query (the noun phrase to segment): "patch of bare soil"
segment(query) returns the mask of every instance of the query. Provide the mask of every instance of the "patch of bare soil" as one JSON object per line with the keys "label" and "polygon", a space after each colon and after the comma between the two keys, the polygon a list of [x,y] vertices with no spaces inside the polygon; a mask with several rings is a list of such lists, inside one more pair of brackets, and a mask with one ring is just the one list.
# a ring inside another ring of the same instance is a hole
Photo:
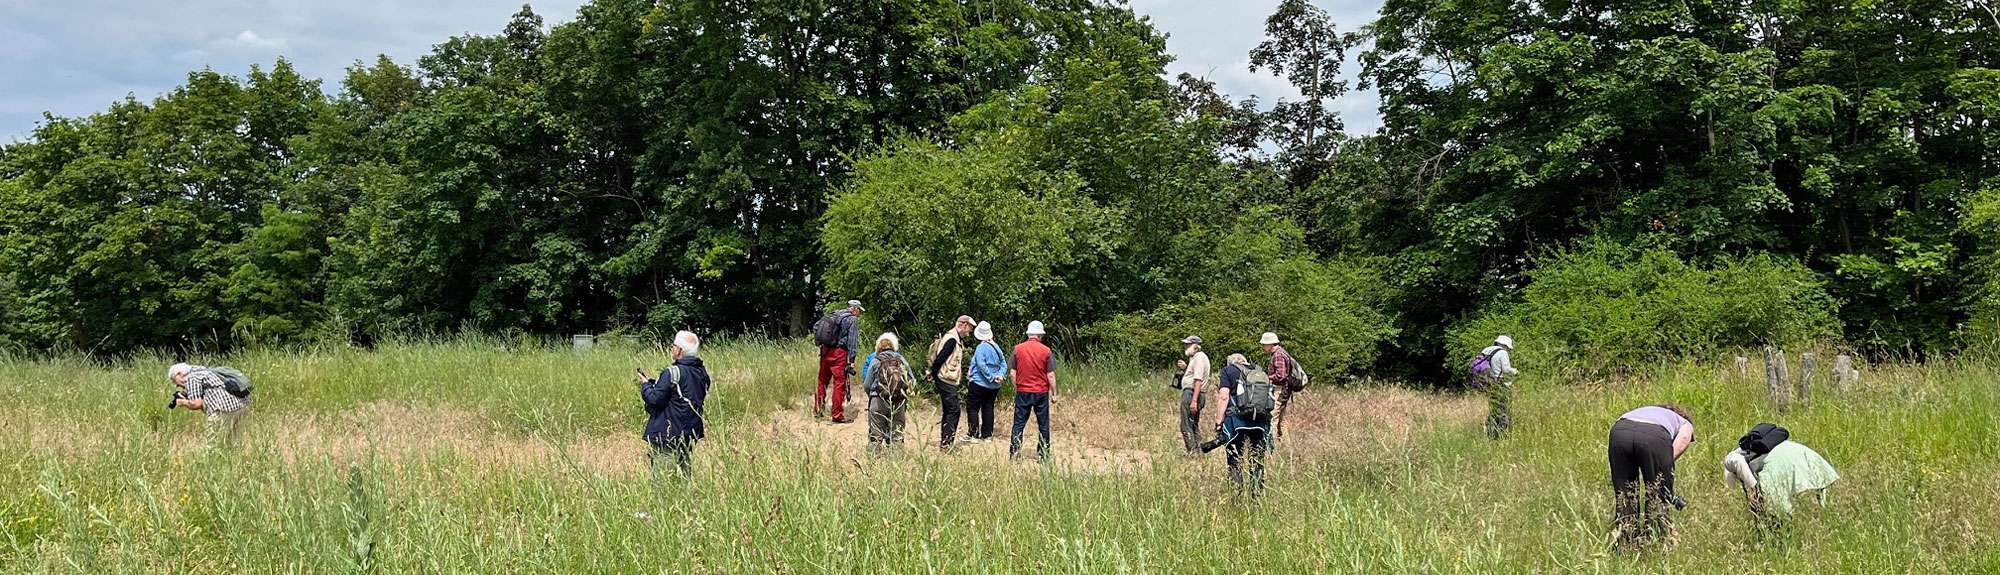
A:
{"label": "patch of bare soil", "polygon": [[[1484,415],[1484,405],[1476,398],[1444,396],[1406,390],[1384,388],[1355,390],[1315,390],[1298,395],[1289,409],[1286,434],[1278,455],[1297,462],[1367,458],[1412,447],[1423,440],[1425,434],[1442,427],[1474,425]],[[1157,402],[1121,402],[1105,397],[1065,397],[1051,410],[1055,465],[1086,473],[1141,473],[1151,469],[1156,457],[1181,456],[1178,421],[1173,406],[1179,396],[1163,397]],[[761,439],[828,451],[857,471],[867,463],[867,426],[858,400],[847,408],[855,422],[840,424],[811,417],[808,408],[779,410],[753,424]],[[959,445],[949,453],[938,448],[939,411],[934,403],[913,403],[900,450],[934,455],[943,459],[1006,458],[1013,407],[1003,400],[997,407],[994,440],[981,444]],[[1031,420],[1023,437],[1023,456],[1015,466],[1032,469],[1032,444],[1037,434]],[[1214,408],[1203,416],[1203,433],[1212,433]],[[1218,454],[1215,465],[1224,465]]]}
{"label": "patch of bare soil", "polygon": [[[1152,466],[1152,454],[1121,441],[1121,433],[1091,433],[1095,428],[1115,426],[1120,414],[1101,409],[1112,402],[1096,398],[1064,399],[1051,408],[1052,464],[1064,469],[1088,473],[1135,473],[1147,471]],[[768,414],[755,424],[755,433],[768,442],[822,450],[849,464],[845,469],[862,470],[873,456],[868,451],[866,414],[863,401],[855,401],[846,409],[853,422],[837,424],[827,419],[813,419],[807,409],[787,409]],[[940,409],[933,403],[911,402],[901,443],[890,448],[902,454],[965,461],[1007,461],[1012,421],[1012,404],[996,405],[996,422],[991,440],[977,443],[956,442],[949,451],[940,448]],[[1031,418],[1024,431],[1021,455],[1011,464],[1026,471],[1042,465],[1034,455],[1038,433]],[[958,433],[961,440],[967,432],[962,419]],[[1094,413],[1085,417],[1065,417],[1070,413]]]}

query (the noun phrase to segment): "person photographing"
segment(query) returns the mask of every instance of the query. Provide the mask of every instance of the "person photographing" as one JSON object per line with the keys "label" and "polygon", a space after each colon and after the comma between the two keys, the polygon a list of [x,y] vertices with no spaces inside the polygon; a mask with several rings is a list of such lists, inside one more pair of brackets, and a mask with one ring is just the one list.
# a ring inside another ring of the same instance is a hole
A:
{"label": "person photographing", "polygon": [[691,454],[696,443],[705,437],[704,404],[710,388],[710,376],[699,356],[700,339],[690,331],[679,331],[674,337],[670,350],[671,362],[656,378],[648,376],[643,369],[636,370],[640,394],[648,419],[642,436],[650,447],[649,459],[656,478],[662,465],[672,463],[683,475],[691,471]]}
{"label": "person photographing", "polygon": [[206,417],[203,436],[205,447],[231,446],[235,444],[242,420],[250,408],[251,382],[241,371],[226,367],[212,368],[184,363],[177,363],[169,367],[168,376],[178,390],[168,405],[169,409],[181,408],[203,412]]}

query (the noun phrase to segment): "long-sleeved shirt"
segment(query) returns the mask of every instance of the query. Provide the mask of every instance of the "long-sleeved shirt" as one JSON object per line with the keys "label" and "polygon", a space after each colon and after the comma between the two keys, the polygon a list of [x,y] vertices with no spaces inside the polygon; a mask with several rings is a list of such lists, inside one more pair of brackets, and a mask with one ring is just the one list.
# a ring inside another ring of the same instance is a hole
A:
{"label": "long-sleeved shirt", "polygon": [[845,312],[839,319],[842,336],[841,335],[842,344],[847,350],[849,361],[859,355],[858,337],[859,325],[859,316],[850,312]]}
{"label": "long-sleeved shirt", "polygon": [[1268,375],[1272,383],[1281,388],[1287,387],[1291,382],[1293,375],[1293,359],[1281,345],[1277,345],[1273,348]]}
{"label": "long-sleeved shirt", "polygon": [[999,380],[1004,377],[1008,366],[1006,359],[997,345],[989,341],[982,341],[975,349],[968,371],[973,383],[989,389],[999,389],[1000,385]]}
{"label": "long-sleeved shirt", "polygon": [[947,364],[954,354],[960,353],[958,337],[945,338],[936,357],[932,358],[927,373],[928,381],[938,381],[940,377],[940,371]]}
{"label": "long-sleeved shirt", "polygon": [[1510,349],[1495,344],[1483,350],[1482,354],[1490,356],[1491,374],[1496,377],[1511,377],[1519,373],[1511,364]]}
{"label": "long-sleeved shirt", "polygon": [[222,377],[213,371],[206,369],[197,369],[188,373],[185,396],[189,399],[201,400],[203,405],[202,409],[204,413],[223,413],[232,412],[248,407],[249,402],[248,398],[238,398],[227,391],[225,382]]}
{"label": "long-sleeved shirt", "polygon": [[705,425],[702,414],[710,384],[710,377],[699,357],[682,356],[654,379],[645,382],[639,390],[648,418],[643,438],[655,442],[673,439],[698,439],[705,436]]}

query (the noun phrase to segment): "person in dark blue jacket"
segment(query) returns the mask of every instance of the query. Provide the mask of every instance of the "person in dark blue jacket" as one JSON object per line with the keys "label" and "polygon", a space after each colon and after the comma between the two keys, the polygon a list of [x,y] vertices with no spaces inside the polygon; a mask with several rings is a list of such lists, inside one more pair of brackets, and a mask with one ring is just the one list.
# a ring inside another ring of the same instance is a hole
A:
{"label": "person in dark blue jacket", "polygon": [[675,464],[681,473],[687,473],[691,466],[691,452],[697,442],[705,436],[703,406],[710,387],[710,376],[698,355],[700,342],[696,334],[681,330],[675,335],[671,352],[673,362],[656,378],[648,378],[640,371],[640,393],[648,418],[643,437],[651,447],[650,460],[656,476],[661,465],[669,461]]}

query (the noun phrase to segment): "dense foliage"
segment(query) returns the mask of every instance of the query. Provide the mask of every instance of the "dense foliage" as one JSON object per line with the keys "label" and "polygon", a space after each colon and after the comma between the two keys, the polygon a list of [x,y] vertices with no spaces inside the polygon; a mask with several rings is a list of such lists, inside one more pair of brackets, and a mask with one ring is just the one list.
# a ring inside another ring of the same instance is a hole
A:
{"label": "dense foliage", "polygon": [[[553,29],[525,8],[498,35],[449,38],[413,64],[358,62],[336,88],[300,76],[283,60],[239,78],[204,69],[151,103],[129,98],[90,118],[48,118],[28,140],[0,147],[0,345],[110,352],[454,330],[540,334],[698,325],[709,331],[797,334],[826,301],[867,298],[882,325],[935,327],[960,312],[1012,323],[1041,318],[1082,342],[1171,354],[1158,334],[1197,330],[1231,343],[1271,328],[1313,345],[1327,367],[1442,380],[1455,369],[1455,336],[1499,327],[1466,322],[1513,303],[1534,306],[1535,255],[1589,238],[1711,274],[1811,274],[1846,339],[1863,351],[1938,351],[1995,338],[2000,167],[1991,125],[2000,107],[2000,14],[1975,3],[1925,0],[1572,3],[1387,1],[1373,22],[1341,25],[1305,0],[1282,1],[1246,62],[1295,85],[1301,98],[1233,101],[1200,77],[1168,78],[1165,37],[1123,4],[1084,0],[836,0],[808,3],[595,1]],[[1346,135],[1334,104],[1355,87],[1380,91],[1383,128],[1370,135]],[[1708,342],[1660,342],[1667,353],[1703,352]],[[1240,253],[1254,245],[1282,246],[1270,257]],[[1359,85],[1343,79],[1357,56]],[[1323,294],[1298,302],[1269,294]]]}
{"label": "dense foliage", "polygon": [[1454,330],[1453,358],[1464,358],[1463,367],[1500,332],[1515,336],[1517,352],[1540,365],[1564,365],[1587,373],[1630,372],[1689,353],[1698,356],[1769,345],[1794,349],[1830,341],[1839,334],[1833,303],[1817,274],[1794,261],[1770,255],[1724,258],[1711,265],[1692,265],[1663,248],[1633,249],[1607,243],[1589,243],[1576,249],[1553,254],[1528,273],[1530,282],[1518,302],[1502,305]]}

